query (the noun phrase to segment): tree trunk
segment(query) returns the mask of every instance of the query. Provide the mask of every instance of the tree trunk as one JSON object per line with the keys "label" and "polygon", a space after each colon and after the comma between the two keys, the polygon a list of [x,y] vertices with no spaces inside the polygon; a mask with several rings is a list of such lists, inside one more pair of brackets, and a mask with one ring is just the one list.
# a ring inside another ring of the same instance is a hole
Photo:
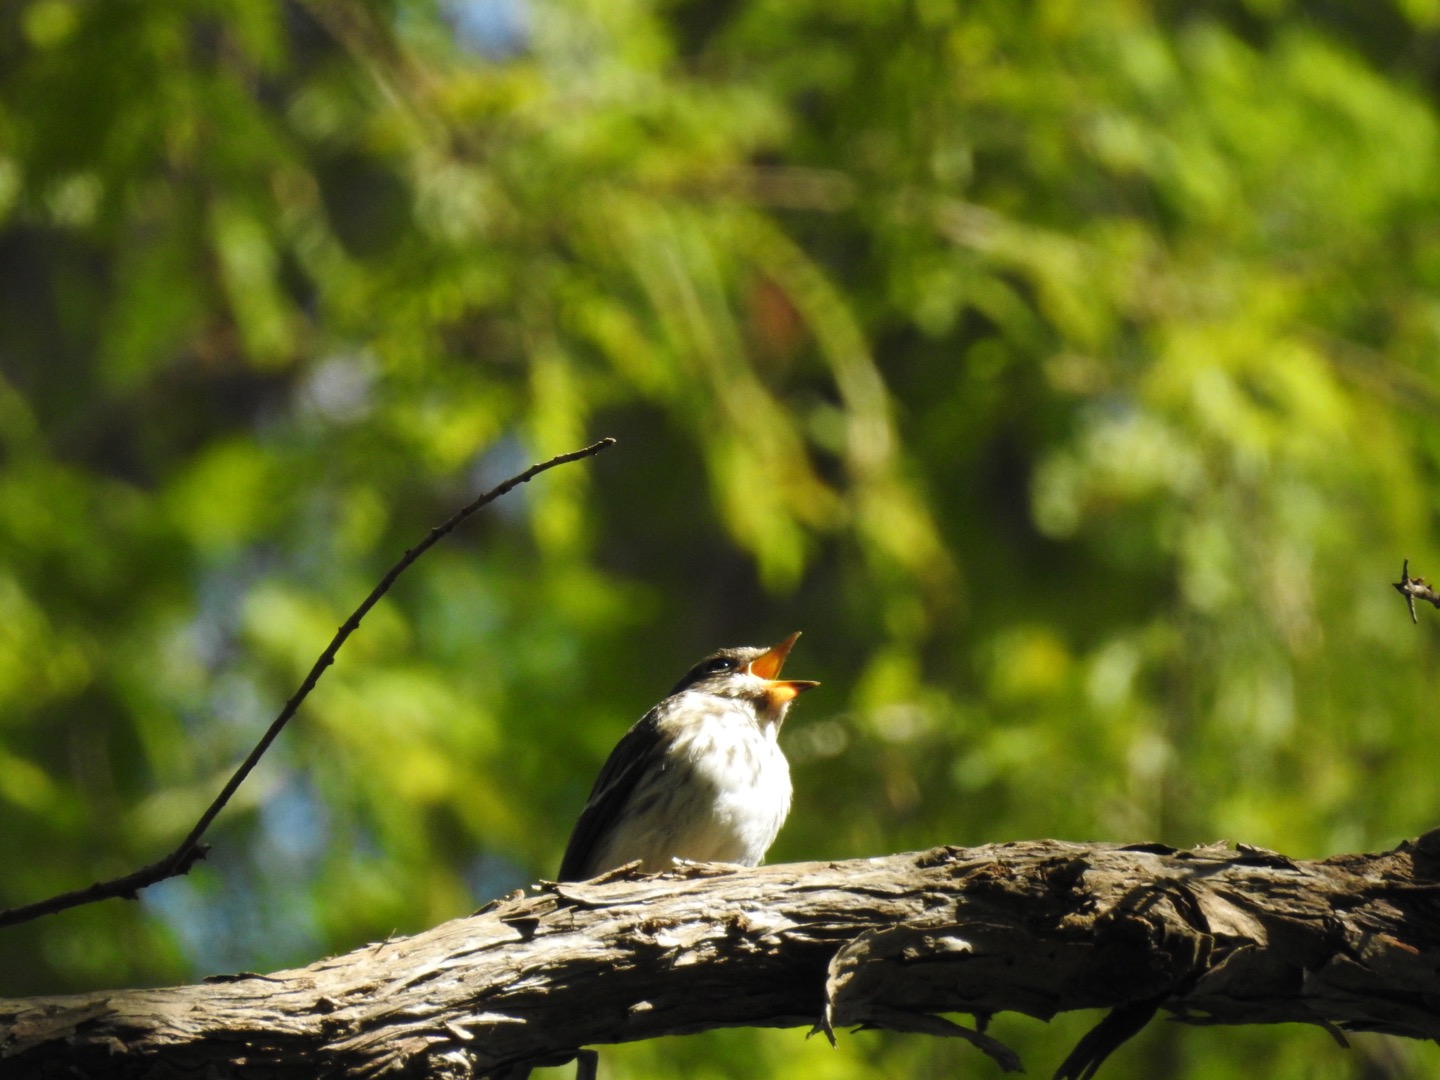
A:
{"label": "tree trunk", "polygon": [[747,870],[692,865],[641,879],[618,874],[491,903],[473,916],[289,971],[223,977],[192,986],[0,1001],[0,1072],[8,1079],[47,1076],[445,1076],[500,1075],[569,1056],[579,1047],[729,1026],[872,1026],[965,1037],[1010,1069],[1020,1064],[1001,1043],[937,1014],[1018,1011],[1043,1019],[1069,1009],[1114,1007],[1122,1018],[1093,1062],[1143,1024],[1157,1005],[1191,1022],[1234,1024],[1295,1022],[1429,1039],[1440,1034],[1440,835],[1440,830],[1390,852],[1303,862],[1260,850],[1029,842]]}

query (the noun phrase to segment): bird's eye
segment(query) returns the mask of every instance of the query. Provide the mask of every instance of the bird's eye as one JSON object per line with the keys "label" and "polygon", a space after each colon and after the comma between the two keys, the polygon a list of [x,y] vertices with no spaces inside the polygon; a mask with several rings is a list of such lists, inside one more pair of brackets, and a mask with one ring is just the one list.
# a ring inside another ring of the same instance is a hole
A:
{"label": "bird's eye", "polygon": [[706,662],[702,669],[705,674],[716,674],[735,670],[739,665],[735,658],[717,657]]}

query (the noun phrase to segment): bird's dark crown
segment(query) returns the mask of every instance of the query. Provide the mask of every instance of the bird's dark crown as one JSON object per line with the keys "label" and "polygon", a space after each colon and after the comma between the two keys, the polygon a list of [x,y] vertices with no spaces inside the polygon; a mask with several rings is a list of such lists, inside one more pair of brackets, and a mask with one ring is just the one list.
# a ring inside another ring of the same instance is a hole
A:
{"label": "bird's dark crown", "polygon": [[734,673],[741,670],[768,650],[760,647],[735,647],[718,650],[709,655],[692,667],[671,690],[671,696],[687,690],[705,690],[719,687],[729,680]]}

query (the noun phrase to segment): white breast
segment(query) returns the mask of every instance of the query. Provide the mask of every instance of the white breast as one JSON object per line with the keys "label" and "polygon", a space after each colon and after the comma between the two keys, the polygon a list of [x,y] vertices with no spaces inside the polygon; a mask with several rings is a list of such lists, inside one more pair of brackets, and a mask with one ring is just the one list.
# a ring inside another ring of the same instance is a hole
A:
{"label": "white breast", "polygon": [[676,714],[686,719],[669,726],[673,734],[662,768],[654,769],[636,786],[617,825],[606,840],[596,865],[607,866],[641,859],[647,872],[668,869],[675,859],[726,862],[749,866],[760,864],[788,814],[792,793],[788,764],[777,743],[777,724],[760,725],[741,703],[699,694],[686,696]]}

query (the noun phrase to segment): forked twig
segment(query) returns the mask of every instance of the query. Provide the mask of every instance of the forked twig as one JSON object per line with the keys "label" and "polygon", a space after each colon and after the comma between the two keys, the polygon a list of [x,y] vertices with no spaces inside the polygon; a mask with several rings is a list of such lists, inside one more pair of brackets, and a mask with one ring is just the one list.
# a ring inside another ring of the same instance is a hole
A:
{"label": "forked twig", "polygon": [[396,562],[340,628],[264,735],[180,844],[166,856],[126,875],[25,905],[0,910],[0,927],[21,923],[78,906],[114,897],[136,899],[137,891],[168,878],[184,874],[210,849],[199,840],[301,705],[361,621],[407,568],[455,527],[478,510],[549,469],[598,454],[616,443],[613,438],[605,438],[583,449],[559,455],[523,471],[465,505],[408,551]]}
{"label": "forked twig", "polygon": [[1394,588],[1406,598],[1412,623],[1418,622],[1415,606],[1416,599],[1431,602],[1435,607],[1440,607],[1440,594],[1422,578],[1410,578],[1408,571],[1408,559],[1404,559],[1402,569],[1402,580],[1397,583],[1392,583]]}

